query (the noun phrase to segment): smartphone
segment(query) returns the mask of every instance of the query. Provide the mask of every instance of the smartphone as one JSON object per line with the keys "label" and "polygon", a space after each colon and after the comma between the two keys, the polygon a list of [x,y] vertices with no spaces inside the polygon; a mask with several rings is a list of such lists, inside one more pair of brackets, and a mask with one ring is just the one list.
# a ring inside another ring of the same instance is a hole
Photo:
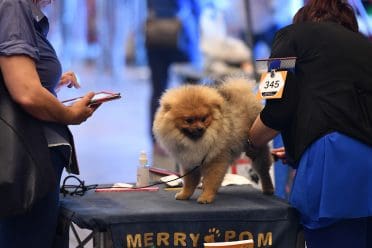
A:
{"label": "smartphone", "polygon": [[[104,91],[100,91],[102,92],[97,92],[91,100],[89,106],[94,106],[94,105],[109,101],[121,98],[121,94],[119,93],[115,93]],[[75,102],[81,99],[83,97],[77,97],[75,98],[74,98],[62,101],[62,103],[69,105],[71,105]]]}
{"label": "smartphone", "polygon": [[102,91],[103,92],[99,92],[95,93],[94,97],[91,99],[90,104],[91,105],[99,104],[105,102],[121,98],[121,97],[120,93],[114,93]]}

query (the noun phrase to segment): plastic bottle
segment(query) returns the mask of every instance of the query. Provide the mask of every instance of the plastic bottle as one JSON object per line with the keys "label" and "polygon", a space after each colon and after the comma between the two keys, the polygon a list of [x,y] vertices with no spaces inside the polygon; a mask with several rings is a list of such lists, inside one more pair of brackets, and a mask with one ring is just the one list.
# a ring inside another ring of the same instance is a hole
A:
{"label": "plastic bottle", "polygon": [[137,169],[137,181],[136,186],[139,187],[143,187],[149,185],[150,179],[150,174],[149,170],[148,161],[147,155],[145,151],[141,151],[139,158],[139,165]]}

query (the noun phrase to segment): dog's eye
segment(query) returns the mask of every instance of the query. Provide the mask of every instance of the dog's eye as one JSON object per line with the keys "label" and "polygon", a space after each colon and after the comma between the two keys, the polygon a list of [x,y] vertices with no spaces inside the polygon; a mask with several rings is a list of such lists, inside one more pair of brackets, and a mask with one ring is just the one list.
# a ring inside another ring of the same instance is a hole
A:
{"label": "dog's eye", "polygon": [[207,119],[207,117],[205,116],[201,117],[200,120],[201,122],[205,122]]}
{"label": "dog's eye", "polygon": [[192,124],[195,120],[195,118],[191,117],[187,118],[186,117],[185,122],[188,124]]}

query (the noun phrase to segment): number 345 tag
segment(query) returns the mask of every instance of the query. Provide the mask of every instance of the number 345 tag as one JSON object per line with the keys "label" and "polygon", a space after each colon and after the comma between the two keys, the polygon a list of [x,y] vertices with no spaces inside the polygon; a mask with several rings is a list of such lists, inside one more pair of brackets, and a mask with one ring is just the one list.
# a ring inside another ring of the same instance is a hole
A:
{"label": "number 345 tag", "polygon": [[258,97],[262,99],[280,99],[282,96],[283,90],[285,85],[285,81],[287,76],[287,71],[270,71],[272,72],[267,72],[262,74],[259,86]]}

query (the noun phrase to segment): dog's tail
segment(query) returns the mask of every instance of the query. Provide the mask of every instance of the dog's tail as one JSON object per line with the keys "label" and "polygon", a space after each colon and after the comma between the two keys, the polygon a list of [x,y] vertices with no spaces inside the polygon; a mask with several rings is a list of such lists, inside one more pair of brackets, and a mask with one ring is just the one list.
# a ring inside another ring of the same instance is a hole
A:
{"label": "dog's tail", "polygon": [[230,77],[226,79],[225,78],[224,82],[219,85],[218,88],[219,93],[229,102],[231,103],[238,102],[245,102],[240,99],[241,98],[248,98],[255,102],[257,100],[255,96],[255,89],[256,85],[254,81],[246,79],[247,78],[241,77]]}

